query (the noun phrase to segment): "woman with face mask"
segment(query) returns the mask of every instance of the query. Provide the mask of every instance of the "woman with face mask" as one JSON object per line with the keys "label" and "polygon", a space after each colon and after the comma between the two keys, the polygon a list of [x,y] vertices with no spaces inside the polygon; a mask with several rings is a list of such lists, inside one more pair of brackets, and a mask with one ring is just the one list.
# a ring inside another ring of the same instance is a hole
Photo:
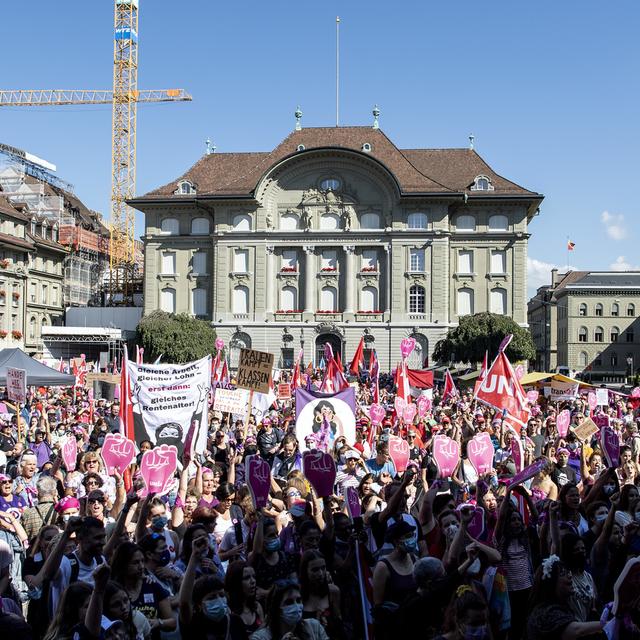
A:
{"label": "woman with face mask", "polygon": [[139,545],[145,557],[145,570],[154,577],[172,596],[176,595],[179,588],[181,573],[175,570],[172,565],[171,558],[171,554],[165,539],[162,534],[154,533],[150,533],[140,540]]}
{"label": "woman with face mask", "polygon": [[266,606],[266,623],[264,627],[251,635],[249,640],[291,640],[295,639],[314,640],[328,640],[328,636],[320,623],[314,619],[303,619],[303,606],[300,588],[295,581],[288,580],[277,583],[270,592]]}
{"label": "woman with face mask", "polygon": [[571,572],[573,588],[573,594],[569,600],[569,606],[578,621],[584,622],[595,617],[596,611],[596,587],[592,576],[586,569],[586,550],[584,542],[580,537],[573,533],[566,533],[561,540],[561,559]]}
{"label": "woman with face mask", "polygon": [[135,532],[136,541],[139,542],[148,534],[155,533],[164,538],[168,550],[171,564],[175,562],[179,545],[179,539],[177,534],[168,528],[169,520],[169,513],[166,505],[160,498],[153,496],[147,496],[142,502],[140,506],[140,512]]}
{"label": "woman with face mask", "polygon": [[444,634],[436,636],[433,640],[491,640],[492,636],[488,618],[489,614],[489,609],[487,601],[468,585],[463,585],[457,589],[445,614]]}

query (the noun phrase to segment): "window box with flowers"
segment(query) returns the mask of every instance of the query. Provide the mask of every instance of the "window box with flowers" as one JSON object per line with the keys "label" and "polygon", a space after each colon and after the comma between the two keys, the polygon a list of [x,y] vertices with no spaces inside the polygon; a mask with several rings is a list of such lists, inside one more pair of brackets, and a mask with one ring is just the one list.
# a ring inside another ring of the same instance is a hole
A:
{"label": "window box with flowers", "polygon": [[6,330],[0,330],[0,338],[6,338],[7,334],[8,336],[8,331]]}
{"label": "window box with flowers", "polygon": [[327,318],[327,317],[331,317],[333,320],[337,320],[341,319],[342,315],[342,311],[324,310],[318,310],[315,312],[316,320],[323,320]]}
{"label": "window box with flowers", "polygon": [[361,272],[364,273],[377,273],[378,269],[377,266],[373,265],[371,266],[366,266],[361,268]]}
{"label": "window box with flowers", "polygon": [[17,300],[21,297],[21,293],[16,291],[12,293],[12,297]]}
{"label": "window box with flowers", "polygon": [[274,316],[275,314],[275,320],[294,321],[301,320],[301,314],[304,312],[301,310],[276,310]]}
{"label": "window box with flowers", "polygon": [[360,310],[355,313],[356,321],[360,322],[379,321],[383,319],[383,310],[374,310],[366,311]]}
{"label": "window box with flowers", "polygon": [[8,268],[8,267],[10,263],[9,259],[1,259],[0,262],[0,267],[5,269]]}
{"label": "window box with flowers", "polygon": [[295,266],[282,266],[280,270],[281,273],[297,273],[297,267]]}
{"label": "window box with flowers", "polygon": [[321,268],[321,272],[324,273],[334,273],[337,271],[337,267],[333,266],[326,266]]}
{"label": "window box with flowers", "polygon": [[17,330],[12,330],[12,332],[11,333],[13,338],[17,340],[21,339],[23,335],[21,331]]}

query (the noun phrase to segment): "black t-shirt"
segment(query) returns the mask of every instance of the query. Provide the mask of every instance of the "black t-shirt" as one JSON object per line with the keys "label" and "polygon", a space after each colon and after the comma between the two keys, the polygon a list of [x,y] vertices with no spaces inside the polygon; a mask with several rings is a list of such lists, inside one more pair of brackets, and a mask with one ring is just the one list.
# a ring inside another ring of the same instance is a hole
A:
{"label": "black t-shirt", "polygon": [[559,488],[563,486],[568,483],[576,483],[576,472],[571,466],[567,465],[568,466],[562,467],[556,466],[553,471],[551,475],[552,479]]}
{"label": "black t-shirt", "polygon": [[0,449],[4,452],[8,452],[14,449],[16,443],[16,439],[11,435],[0,434]]}
{"label": "black t-shirt", "polygon": [[148,618],[151,619],[159,617],[158,607],[160,602],[165,599],[170,597],[169,591],[162,586],[155,578],[145,574],[140,591],[137,598],[131,600],[132,608],[139,611]]}
{"label": "black t-shirt", "polygon": [[258,587],[264,590],[268,590],[277,580],[284,580],[290,577],[296,570],[295,564],[290,556],[281,551],[279,553],[279,560],[277,564],[273,565],[268,564],[262,555],[257,555],[254,564],[254,568],[256,575],[256,582]]}

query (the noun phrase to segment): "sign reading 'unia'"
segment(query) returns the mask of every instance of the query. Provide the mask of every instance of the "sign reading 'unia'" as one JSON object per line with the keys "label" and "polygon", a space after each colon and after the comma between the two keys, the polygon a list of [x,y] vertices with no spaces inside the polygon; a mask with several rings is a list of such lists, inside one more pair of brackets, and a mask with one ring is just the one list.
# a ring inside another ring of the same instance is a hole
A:
{"label": "sign reading 'unia'", "polygon": [[270,353],[247,349],[241,349],[237,377],[237,387],[250,390],[261,393],[268,393],[270,386],[271,377],[274,360],[274,355]]}

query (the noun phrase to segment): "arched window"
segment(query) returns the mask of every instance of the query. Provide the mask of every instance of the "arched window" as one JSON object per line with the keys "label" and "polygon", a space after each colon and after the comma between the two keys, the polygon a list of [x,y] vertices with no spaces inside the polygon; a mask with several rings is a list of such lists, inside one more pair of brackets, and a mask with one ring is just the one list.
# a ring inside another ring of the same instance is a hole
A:
{"label": "arched window", "polygon": [[479,175],[474,179],[474,183],[471,187],[471,191],[491,191],[495,189],[491,183],[490,178],[484,175]]}
{"label": "arched window", "polygon": [[507,215],[490,215],[488,223],[489,230],[494,231],[507,231],[509,221]]}
{"label": "arched window", "polygon": [[36,337],[36,331],[37,323],[36,318],[37,317],[33,316],[30,318],[29,325],[29,338],[31,339],[35,339]]}
{"label": "arched window", "polygon": [[161,223],[161,233],[167,235],[179,235],[179,221],[175,218],[164,218]]}
{"label": "arched window", "polygon": [[411,212],[408,217],[408,228],[420,230],[427,229],[428,221],[427,214],[420,212]]}
{"label": "arched window", "polygon": [[168,288],[161,291],[161,310],[170,313],[175,313],[176,307],[176,293],[175,289]]}
{"label": "arched window", "polygon": [[594,331],[594,341],[597,342],[604,342],[604,329],[601,327],[597,327]]}
{"label": "arched window", "polygon": [[296,214],[287,212],[280,216],[280,224],[279,226],[280,230],[284,230],[291,231],[298,229],[299,222],[299,218]]}
{"label": "arched window", "polygon": [[460,215],[456,219],[456,231],[475,231],[476,225],[475,217],[471,215],[464,214]]}
{"label": "arched window", "polygon": [[458,316],[471,315],[474,313],[474,291],[470,288],[462,288],[458,290],[457,299]]}
{"label": "arched window", "polygon": [[412,285],[409,290],[409,313],[425,313],[425,305],[426,299],[424,286],[416,285]]}
{"label": "arched window", "polygon": [[191,223],[191,235],[205,235],[209,234],[210,230],[209,223],[209,219],[204,217],[199,217],[193,219]]}
{"label": "arched window", "polygon": [[613,342],[617,342],[619,338],[619,328],[617,327],[612,327],[611,329],[610,336],[610,340],[613,344]]}
{"label": "arched window", "polygon": [[428,340],[423,334],[413,334],[412,336],[416,342],[414,350],[410,355],[407,362],[408,367],[412,369],[422,369],[429,366],[428,360],[429,356],[429,345]]}
{"label": "arched window", "polygon": [[195,316],[207,316],[207,293],[206,289],[202,288],[197,288],[192,291],[192,311]]}
{"label": "arched window", "polygon": [[320,230],[335,230],[340,228],[340,219],[338,215],[333,213],[328,213],[321,216],[320,223]]}
{"label": "arched window", "polygon": [[321,310],[326,311],[337,311],[337,292],[336,288],[332,287],[323,287],[321,294]]}
{"label": "arched window", "polygon": [[376,288],[371,286],[367,286],[362,289],[361,293],[361,297],[360,310],[369,312],[378,310],[378,292]]}
{"label": "arched window", "polygon": [[288,286],[284,286],[281,292],[280,301],[280,308],[284,311],[294,311],[298,309],[297,302],[297,291],[294,287]]}
{"label": "arched window", "polygon": [[229,344],[230,350],[230,368],[235,369],[238,367],[239,359],[241,349],[250,349],[252,345],[251,339],[249,335],[243,332],[237,332],[232,337]]}
{"label": "arched window", "polygon": [[581,303],[579,307],[579,316],[581,316],[583,317],[587,315],[587,304],[585,303]]}
{"label": "arched window", "polygon": [[602,317],[604,308],[602,303],[597,303],[595,306],[595,316],[600,317]]}
{"label": "arched window", "polygon": [[587,367],[588,363],[588,355],[586,352],[582,351],[579,355],[579,366],[583,369]]}
{"label": "arched window", "polygon": [[618,317],[619,315],[619,304],[617,303],[613,303],[611,309],[611,315],[614,317]]}
{"label": "arched window", "polygon": [[501,288],[497,288],[490,291],[490,307],[491,313],[499,314],[502,315],[506,314],[507,298],[507,293],[505,289]]}
{"label": "arched window", "polygon": [[183,195],[195,193],[196,191],[193,184],[186,180],[179,183],[177,193]]}
{"label": "arched window", "polygon": [[233,217],[232,227],[234,231],[251,231],[251,217],[247,214],[238,214]]}
{"label": "arched window", "polygon": [[381,227],[380,220],[380,215],[375,212],[363,213],[360,220],[360,227],[363,229],[378,229]]}
{"label": "arched window", "polygon": [[630,317],[635,317],[635,306],[633,303],[629,303],[627,306],[627,316]]}
{"label": "arched window", "polygon": [[236,286],[233,291],[233,299],[232,308],[234,314],[248,314],[249,306],[249,289],[245,286]]}
{"label": "arched window", "polygon": [[588,340],[588,332],[586,327],[583,326],[579,328],[578,333],[578,341],[586,343]]}

